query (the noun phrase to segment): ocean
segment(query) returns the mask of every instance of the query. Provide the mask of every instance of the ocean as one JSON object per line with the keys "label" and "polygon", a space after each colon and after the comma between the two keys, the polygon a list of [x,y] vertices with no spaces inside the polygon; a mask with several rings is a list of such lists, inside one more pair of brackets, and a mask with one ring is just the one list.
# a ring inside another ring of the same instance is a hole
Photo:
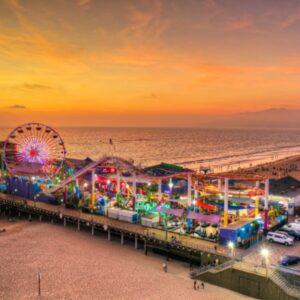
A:
{"label": "ocean", "polygon": [[[67,157],[74,158],[88,158],[97,159],[104,155],[114,155],[133,160],[137,165],[146,166],[163,162],[168,162],[196,169],[203,167],[212,169],[216,171],[224,171],[252,165],[300,153],[300,129],[257,129],[253,130],[247,129],[215,129],[159,128],[55,128],[61,136],[65,143],[67,151]],[[4,140],[13,128],[0,128],[0,139]],[[108,142],[111,138],[113,145]]]}

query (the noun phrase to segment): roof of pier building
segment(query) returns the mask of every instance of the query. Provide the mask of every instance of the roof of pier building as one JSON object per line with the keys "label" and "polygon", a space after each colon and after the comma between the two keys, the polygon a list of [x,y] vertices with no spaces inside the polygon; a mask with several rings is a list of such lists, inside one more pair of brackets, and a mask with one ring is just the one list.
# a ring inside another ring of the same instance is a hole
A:
{"label": "roof of pier building", "polygon": [[162,162],[160,164],[144,168],[144,174],[150,177],[163,178],[181,177],[181,176],[189,174],[194,174],[195,172],[194,170],[186,168],[176,165]]}
{"label": "roof of pier building", "polygon": [[286,194],[284,195],[291,194],[299,194],[300,192],[300,181],[299,181],[295,178],[291,176],[287,176],[282,178],[275,180],[277,179],[274,179],[270,180],[270,193],[273,194],[277,195],[281,195]]}
{"label": "roof of pier building", "polygon": [[246,173],[238,171],[231,171],[233,172],[218,173],[198,174],[196,176],[202,179],[223,179],[228,178],[229,180],[244,181],[257,181],[262,182],[269,178],[268,177],[256,174],[250,173]]}

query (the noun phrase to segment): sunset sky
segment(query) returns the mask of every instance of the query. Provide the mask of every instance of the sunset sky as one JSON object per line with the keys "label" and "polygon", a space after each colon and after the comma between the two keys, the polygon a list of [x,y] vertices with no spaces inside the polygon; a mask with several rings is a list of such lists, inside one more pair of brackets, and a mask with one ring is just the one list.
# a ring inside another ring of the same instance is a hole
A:
{"label": "sunset sky", "polygon": [[248,111],[256,111],[274,108],[300,109],[300,1],[296,0],[152,0],[44,0],[0,0],[0,126],[35,121],[49,123],[53,125],[102,126],[182,126],[197,125],[197,120]]}

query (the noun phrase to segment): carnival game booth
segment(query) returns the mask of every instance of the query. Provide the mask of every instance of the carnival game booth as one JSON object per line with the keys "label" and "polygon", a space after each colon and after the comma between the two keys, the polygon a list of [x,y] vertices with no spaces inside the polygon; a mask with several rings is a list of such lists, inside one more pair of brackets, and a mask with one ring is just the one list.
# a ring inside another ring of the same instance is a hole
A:
{"label": "carnival game booth", "polygon": [[[222,232],[228,232],[226,228],[230,226],[229,234],[231,238],[237,239],[237,232],[248,232],[246,223],[247,224],[259,217],[263,214],[263,222],[265,231],[269,229],[269,216],[268,212],[269,206],[268,202],[269,198],[269,182],[267,178],[256,175],[233,172],[220,174],[203,174],[196,176],[195,180],[196,184],[195,188],[200,196],[198,197],[207,204],[217,207],[217,214],[220,215],[220,225],[222,229]],[[260,199],[264,194],[263,212],[261,212]],[[228,238],[223,234],[222,241]],[[261,188],[263,185],[264,189]]]}
{"label": "carnival game booth", "polygon": [[219,231],[218,226],[219,228],[220,217],[219,215],[211,214],[199,213],[192,211],[191,210],[188,214],[188,218],[192,220],[194,225],[190,235],[194,237],[203,239],[215,242],[217,242],[219,238]]}
{"label": "carnival game booth", "polygon": [[261,227],[262,229],[263,223],[260,218],[255,219],[249,218],[244,218],[230,224],[226,227],[220,228],[220,234],[219,243],[226,245],[230,242],[233,242],[236,246],[243,247],[248,247],[253,240],[259,240],[259,231]]}
{"label": "carnival game booth", "polygon": [[173,232],[181,233],[185,233],[186,229],[189,225],[189,221],[186,217],[188,212],[191,208],[192,204],[192,176],[195,172],[193,170],[172,164],[162,163],[157,165],[148,167],[144,169],[144,173],[151,182],[155,184],[157,188],[157,192],[155,192],[155,210],[146,211],[143,217],[143,222],[142,224],[146,226],[146,224]]}
{"label": "carnival game booth", "polygon": [[[269,195],[269,204],[274,207],[282,207],[287,211],[288,215],[294,216],[295,214],[295,207],[300,206],[300,195],[293,192],[294,193],[289,192],[291,193],[287,193],[284,195]],[[263,199],[260,200],[263,201]]]}

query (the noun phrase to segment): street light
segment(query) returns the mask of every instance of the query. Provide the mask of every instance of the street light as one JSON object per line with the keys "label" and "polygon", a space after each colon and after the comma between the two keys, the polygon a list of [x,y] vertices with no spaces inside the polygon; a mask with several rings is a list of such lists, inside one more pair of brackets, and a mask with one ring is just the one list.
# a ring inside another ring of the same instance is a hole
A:
{"label": "street light", "polygon": [[41,194],[38,194],[34,195],[33,199],[34,197],[34,206],[36,206],[36,203],[37,199],[40,195]]}
{"label": "street light", "polygon": [[261,255],[265,261],[266,269],[266,277],[268,277],[268,273],[269,259],[270,253],[268,249],[266,248],[262,248],[260,252]]}
{"label": "street light", "polygon": [[196,211],[196,200],[192,200],[194,201],[191,203],[193,203],[194,211],[195,213]]}
{"label": "street light", "polygon": [[231,254],[232,258],[234,257],[234,253],[235,245],[231,240],[228,244],[228,248],[231,250]]}

